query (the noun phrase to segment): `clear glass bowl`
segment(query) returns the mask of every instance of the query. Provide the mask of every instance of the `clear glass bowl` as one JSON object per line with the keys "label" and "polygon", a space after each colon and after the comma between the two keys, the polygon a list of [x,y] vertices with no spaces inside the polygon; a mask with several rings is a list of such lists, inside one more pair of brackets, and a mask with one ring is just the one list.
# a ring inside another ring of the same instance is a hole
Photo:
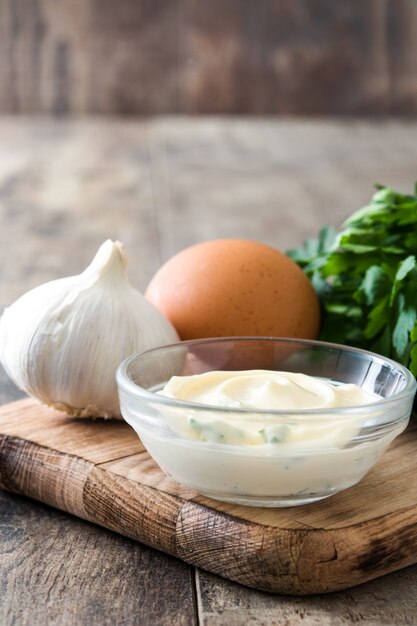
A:
{"label": "clear glass bowl", "polygon": [[[406,368],[391,360],[366,351],[318,341],[266,338],[222,338],[187,341],[154,349],[129,357],[118,367],[117,376],[122,415],[135,430],[150,454],[163,471],[180,483],[212,498],[244,505],[278,507],[299,505],[321,500],[355,484],[370,470],[396,436],[400,434],[408,424],[416,388],[416,380]],[[326,409],[280,411],[222,408],[170,399],[156,394],[172,376],[190,375],[219,370],[229,371],[260,369],[297,372],[328,379],[335,383],[354,383],[380,397],[376,403],[360,406]],[[292,446],[270,443],[255,445],[228,445],[215,440],[197,441],[185,436],[184,424],[213,424],[214,432],[226,424],[246,428],[254,424],[290,428],[299,436],[308,424],[309,438]]]}

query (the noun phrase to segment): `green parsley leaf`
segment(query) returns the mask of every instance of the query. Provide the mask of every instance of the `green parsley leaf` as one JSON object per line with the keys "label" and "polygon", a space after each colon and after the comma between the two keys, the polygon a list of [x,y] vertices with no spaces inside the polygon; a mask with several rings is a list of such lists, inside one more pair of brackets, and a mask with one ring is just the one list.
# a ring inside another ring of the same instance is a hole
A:
{"label": "green parsley leaf", "polygon": [[322,228],[316,239],[309,239],[303,246],[288,253],[302,268],[310,279],[320,298],[322,309],[321,339],[369,349],[393,358],[407,366],[417,376],[417,181],[413,194],[404,194],[379,184],[369,204],[349,216],[338,233],[329,227]]}
{"label": "green parsley leaf", "polygon": [[383,267],[376,265],[372,265],[367,269],[363,280],[359,289],[359,292],[363,294],[367,305],[372,305],[386,294],[391,287],[389,279]]}
{"label": "green parsley leaf", "polygon": [[417,315],[415,308],[402,306],[396,322],[392,337],[392,342],[398,357],[404,360],[410,339],[410,333],[414,326],[416,321]]}

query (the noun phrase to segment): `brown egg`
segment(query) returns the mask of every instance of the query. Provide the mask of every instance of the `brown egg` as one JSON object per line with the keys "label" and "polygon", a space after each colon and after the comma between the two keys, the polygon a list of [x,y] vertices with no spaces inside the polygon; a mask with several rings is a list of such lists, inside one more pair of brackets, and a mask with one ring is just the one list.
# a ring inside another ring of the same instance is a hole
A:
{"label": "brown egg", "polygon": [[188,248],[174,256],[161,267],[150,282],[145,295],[172,323],[183,340],[208,337],[245,336],[261,336],[315,338],[318,334],[320,312],[318,298],[306,275],[292,260],[274,248],[254,241],[234,239],[224,239],[204,242]]}

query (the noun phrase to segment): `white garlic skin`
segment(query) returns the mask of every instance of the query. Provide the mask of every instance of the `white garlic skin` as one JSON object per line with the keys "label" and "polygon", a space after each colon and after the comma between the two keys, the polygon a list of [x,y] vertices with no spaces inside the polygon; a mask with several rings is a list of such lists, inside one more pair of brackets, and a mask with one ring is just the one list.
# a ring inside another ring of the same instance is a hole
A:
{"label": "white garlic skin", "polygon": [[178,341],[179,337],[171,323],[129,283],[126,270],[127,263],[122,244],[108,240],[100,248],[92,262],[83,273],[43,284],[26,293],[5,310],[0,320],[0,359],[7,373],[19,388],[46,404],[80,417],[95,416],[121,418],[114,372],[123,359],[133,353]]}

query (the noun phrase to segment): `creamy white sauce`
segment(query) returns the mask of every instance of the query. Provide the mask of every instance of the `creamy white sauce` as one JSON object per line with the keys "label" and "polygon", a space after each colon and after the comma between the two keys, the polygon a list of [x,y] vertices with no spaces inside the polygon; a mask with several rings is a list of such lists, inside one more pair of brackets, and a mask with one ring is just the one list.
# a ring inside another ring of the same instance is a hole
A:
{"label": "creamy white sauce", "polygon": [[376,402],[378,398],[354,384],[343,384],[335,385],[327,380],[299,373],[263,370],[246,370],[244,371],[214,371],[192,376],[174,376],[159,393],[167,397],[219,407],[248,408],[266,410],[296,410],[341,407]]}
{"label": "creamy white sauce", "polygon": [[[334,384],[330,381],[301,374],[261,370],[248,371],[210,372],[196,376],[173,377],[159,393],[170,398],[200,404],[199,408],[160,405],[159,410],[169,431],[143,427],[140,432],[143,443],[162,468],[180,482],[213,497],[228,499],[233,495],[234,501],[246,503],[255,497],[270,501],[282,499],[309,497],[313,494],[329,495],[356,483],[368,471],[394,438],[406,426],[402,425],[377,439],[362,440],[359,435],[364,427],[378,422],[382,410],[378,406],[378,397],[352,384]],[[371,405],[366,408],[356,410],[349,416],[337,412],[340,407],[362,406]],[[307,412],[321,408],[331,410],[325,415]],[[295,414],[290,411],[306,409],[306,414]],[[227,408],[223,412],[212,407]],[[277,415],[271,412],[277,410],[283,413]]]}
{"label": "creamy white sauce", "polygon": [[284,411],[326,409],[374,403],[378,398],[353,384],[335,385],[326,380],[298,373],[257,370],[243,371],[214,371],[192,376],[173,377],[159,393],[169,398],[222,408],[253,409],[255,414],[246,413],[242,416],[237,413],[221,414],[206,412],[191,415],[184,411],[173,411],[169,419],[170,426],[177,432],[189,439],[245,446],[266,444],[279,444],[281,448],[289,447],[293,450],[298,447],[333,444],[339,448],[358,432],[359,426],[356,420],[328,417],[323,421],[319,416],[315,418],[310,415],[282,418],[270,414],[258,415],[255,410]]}

